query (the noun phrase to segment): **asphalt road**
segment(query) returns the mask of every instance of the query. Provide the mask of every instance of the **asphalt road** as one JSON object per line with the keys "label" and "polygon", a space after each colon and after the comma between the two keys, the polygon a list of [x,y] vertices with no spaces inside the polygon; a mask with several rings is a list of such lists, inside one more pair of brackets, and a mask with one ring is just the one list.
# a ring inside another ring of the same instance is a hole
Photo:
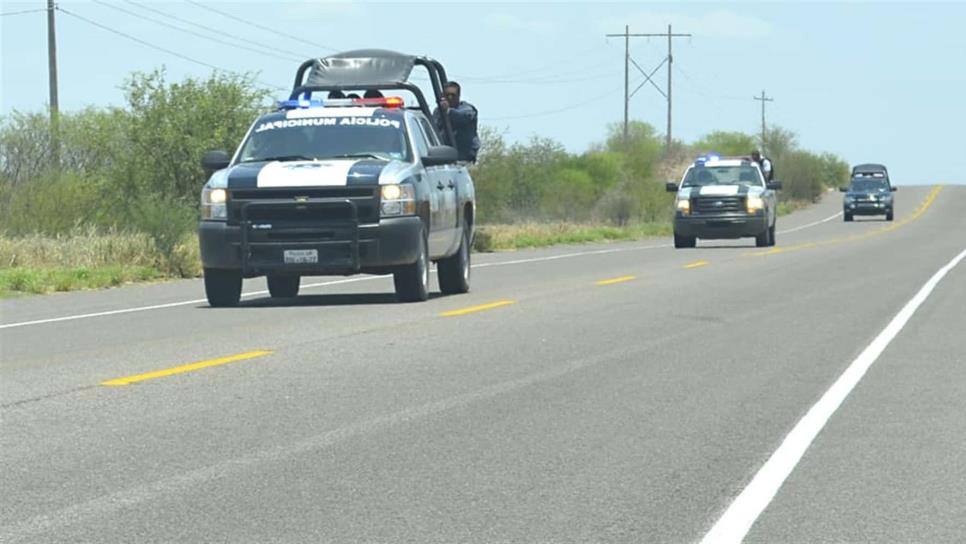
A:
{"label": "asphalt road", "polygon": [[[307,278],[300,298],[282,303],[266,298],[263,280],[245,282],[248,295],[239,309],[209,309],[198,280],[8,300],[0,304],[0,542],[699,542],[733,510],[741,510],[750,529],[729,538],[751,542],[964,542],[966,532],[966,262],[951,268],[888,342],[862,377],[788,466],[787,479],[763,468],[787,445],[814,405],[846,374],[934,274],[966,250],[966,187],[901,187],[893,224],[871,218],[843,223],[838,195],[780,220],[777,248],[755,249],[753,241],[701,242],[695,250],[673,250],[667,240],[475,256],[471,294],[397,305],[389,278]],[[754,510],[733,507],[760,479],[779,487]],[[140,376],[127,385],[101,385],[106,381]]]}

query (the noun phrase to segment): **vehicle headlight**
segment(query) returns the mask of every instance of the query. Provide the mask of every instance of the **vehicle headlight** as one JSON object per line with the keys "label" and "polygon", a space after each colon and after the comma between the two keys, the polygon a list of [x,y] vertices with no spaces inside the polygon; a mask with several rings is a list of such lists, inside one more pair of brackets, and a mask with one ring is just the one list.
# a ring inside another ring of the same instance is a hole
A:
{"label": "vehicle headlight", "polygon": [[416,214],[415,190],[415,186],[411,184],[389,184],[381,186],[381,200],[380,211],[382,217],[392,217],[410,215]]}
{"label": "vehicle headlight", "polygon": [[678,211],[687,216],[690,212],[690,199],[678,199],[676,203],[676,207]]}
{"label": "vehicle headlight", "polygon": [[853,201],[853,197],[849,196],[845,196],[844,198],[844,202],[847,203],[852,203]]}
{"label": "vehicle headlight", "polygon": [[764,200],[759,196],[751,195],[746,198],[746,207],[747,213],[751,214],[756,213],[764,208]]}
{"label": "vehicle headlight", "polygon": [[212,188],[206,187],[202,190],[201,197],[201,217],[205,220],[227,220],[227,205],[228,193],[226,189],[222,188]]}

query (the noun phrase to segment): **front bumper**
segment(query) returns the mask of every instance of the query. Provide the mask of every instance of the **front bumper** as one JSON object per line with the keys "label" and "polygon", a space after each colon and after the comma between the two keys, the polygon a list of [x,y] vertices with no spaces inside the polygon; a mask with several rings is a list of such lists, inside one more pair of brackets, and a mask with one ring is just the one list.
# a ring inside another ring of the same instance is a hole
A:
{"label": "front bumper", "polygon": [[856,215],[884,215],[891,214],[893,209],[893,202],[873,201],[858,201],[843,205],[843,212],[847,214]]}
{"label": "front bumper", "polygon": [[[413,263],[418,259],[419,241],[424,225],[418,216],[383,219],[374,224],[352,224],[315,227],[309,232],[286,230],[260,230],[249,225],[230,225],[223,221],[202,221],[198,230],[202,263],[205,268],[241,270],[245,278],[269,274],[290,275],[346,275],[363,272],[385,273],[395,267]],[[284,250],[315,249],[318,253],[318,263],[284,263]]]}
{"label": "front bumper", "polygon": [[744,214],[709,215],[682,215],[678,212],[673,221],[674,233],[679,236],[694,237],[705,239],[734,239],[759,235],[769,228],[767,214],[762,213],[754,215]]}

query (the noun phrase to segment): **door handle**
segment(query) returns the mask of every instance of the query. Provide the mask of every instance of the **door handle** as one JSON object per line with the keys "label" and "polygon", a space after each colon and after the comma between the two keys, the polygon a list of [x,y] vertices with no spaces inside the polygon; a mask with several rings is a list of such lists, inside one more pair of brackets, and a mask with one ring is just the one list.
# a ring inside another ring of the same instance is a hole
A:
{"label": "door handle", "polygon": [[437,189],[439,190],[443,190],[444,188],[444,186],[442,182],[440,180],[437,184]]}
{"label": "door handle", "polygon": [[450,180],[448,186],[451,189],[455,189],[456,185],[455,184],[452,180]]}

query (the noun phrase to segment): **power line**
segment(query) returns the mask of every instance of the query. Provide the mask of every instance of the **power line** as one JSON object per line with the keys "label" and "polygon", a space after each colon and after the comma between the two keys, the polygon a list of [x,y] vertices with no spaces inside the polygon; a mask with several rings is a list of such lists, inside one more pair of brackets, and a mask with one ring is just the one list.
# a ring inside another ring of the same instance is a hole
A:
{"label": "power line", "polygon": [[191,0],[187,0],[188,3],[230,19],[249,25],[256,28],[282,36],[303,43],[326,50],[334,52],[338,52],[338,50],[330,47],[306,40],[297,37],[287,33],[281,32],[270,27],[246,20],[229,13],[216,9],[199,2]]}
{"label": "power line", "polygon": [[482,119],[480,120],[488,122],[497,121],[504,121],[539,117],[561,113],[573,110],[591,103],[600,101],[600,98],[615,94],[622,89],[616,88],[608,92],[595,95],[593,98],[561,108],[534,113],[516,116],[500,117]]}
{"label": "power line", "polygon": [[239,38],[234,36],[226,36],[224,30],[208,26],[188,20],[149,6],[130,0],[124,0],[129,4],[139,8],[185,24],[191,25],[236,41],[253,45],[269,50],[292,55],[300,59],[303,59],[312,56],[302,53],[280,48],[269,44],[262,43],[252,40]]}
{"label": "power line", "polygon": [[688,73],[678,66],[674,66],[675,70],[689,82],[693,85],[696,93],[705,98],[715,100],[740,101],[745,101],[747,98],[730,95],[717,95],[709,93],[706,86],[699,82]]}
{"label": "power line", "polygon": [[[523,76],[550,77],[553,76],[536,76],[536,75],[556,68],[556,66],[551,66],[543,65],[537,68],[506,74],[478,76],[460,76],[460,79],[471,81],[489,81],[502,82],[502,80],[515,80]],[[573,55],[569,56],[562,60],[568,61],[586,56],[599,50],[607,48],[607,44],[598,45],[590,49],[584,50]],[[585,71],[568,72],[568,74],[576,74],[585,73]]]}
{"label": "power line", "polygon": [[38,9],[33,9],[17,11],[13,12],[0,12],[0,17],[20,15],[24,14],[45,12],[49,10],[46,8],[36,8]]}
{"label": "power line", "polygon": [[[204,62],[155,44],[146,41],[131,35],[107,26],[72,12],[57,5],[55,9],[65,14],[107,31],[138,43],[145,46],[168,54],[186,61],[216,70],[233,74],[244,77],[248,77],[248,75],[237,72]],[[288,89],[258,80],[253,81],[275,90],[289,91]]]}
{"label": "power line", "polygon": [[[625,86],[624,109],[624,140],[628,136],[629,101],[631,96],[645,84],[640,84],[633,93],[629,93],[629,66],[631,62],[645,77],[645,82],[649,82],[665,97],[667,104],[667,118],[666,151],[670,150],[672,139],[672,95],[671,91],[673,58],[672,51],[672,39],[678,37],[691,37],[691,34],[674,34],[669,23],[667,33],[630,34],[628,25],[626,25],[624,34],[607,34],[606,37],[625,37]],[[667,37],[667,55],[657,67],[648,75],[630,56],[630,37]],[[668,66],[667,77],[667,90],[666,94],[651,78],[666,62]]]}
{"label": "power line", "polygon": [[501,80],[478,78],[462,75],[454,75],[456,79],[468,81],[478,85],[496,84],[515,85],[549,85],[590,81],[598,80],[606,76],[615,75],[611,72],[602,72],[596,74],[579,77],[556,79],[563,76],[557,76],[549,75],[544,78],[509,80]]}
{"label": "power line", "polygon": [[762,126],[761,139],[762,150],[764,154],[766,143],[766,131],[765,110],[765,106],[767,102],[773,102],[775,98],[767,97],[763,89],[760,97],[756,96],[752,98],[757,101],[761,101],[761,110],[762,108],[761,119]]}
{"label": "power line", "polygon": [[161,20],[137,13],[101,0],[93,0],[93,2],[127,14],[137,18],[155,23],[174,30],[228,46],[238,48],[283,60],[290,61],[298,61],[299,59],[292,57],[284,57],[276,54],[245,46],[235,44],[204,34],[187,29],[165,22]]}

